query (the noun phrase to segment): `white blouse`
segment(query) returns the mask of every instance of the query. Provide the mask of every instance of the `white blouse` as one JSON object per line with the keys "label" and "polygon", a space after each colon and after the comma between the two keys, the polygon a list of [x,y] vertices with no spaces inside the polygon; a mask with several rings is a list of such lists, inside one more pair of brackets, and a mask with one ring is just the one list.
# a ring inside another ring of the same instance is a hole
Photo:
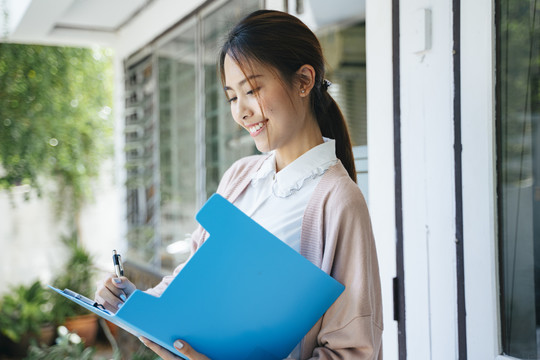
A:
{"label": "white blouse", "polygon": [[234,204],[245,213],[266,229],[297,251],[300,252],[300,239],[303,214],[310,198],[321,177],[332,165],[336,164],[337,160],[335,153],[335,141],[324,138],[325,142],[309,150],[276,174],[275,153],[271,154],[252,177],[250,185],[236,200]]}

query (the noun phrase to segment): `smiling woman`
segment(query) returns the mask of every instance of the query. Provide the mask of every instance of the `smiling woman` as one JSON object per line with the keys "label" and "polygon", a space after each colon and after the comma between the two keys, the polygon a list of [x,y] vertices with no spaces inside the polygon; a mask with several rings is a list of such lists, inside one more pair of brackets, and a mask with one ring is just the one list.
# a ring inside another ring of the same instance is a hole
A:
{"label": "smiling woman", "polygon": [[[288,359],[324,358],[329,359],[381,359],[382,313],[381,294],[377,256],[366,201],[357,185],[350,138],[344,117],[328,90],[321,46],[314,33],[296,17],[277,11],[262,10],[253,12],[240,21],[229,33],[220,52],[219,61],[222,82],[234,121],[252,138],[262,155],[244,157],[234,163],[222,176],[217,192],[293,249],[345,286],[344,292],[289,354]],[[127,278],[107,278],[97,290],[96,300],[113,312],[123,305],[123,295],[131,296],[136,287]],[[190,260],[190,258],[146,292],[159,297]],[[185,339],[178,339],[173,345],[191,360],[208,359],[190,346],[190,340],[188,334]],[[206,230],[200,226],[191,235],[191,257],[202,246],[208,237]],[[180,359],[168,351],[144,339],[140,339],[164,359]],[[265,352],[272,354],[272,348],[265,348]]]}

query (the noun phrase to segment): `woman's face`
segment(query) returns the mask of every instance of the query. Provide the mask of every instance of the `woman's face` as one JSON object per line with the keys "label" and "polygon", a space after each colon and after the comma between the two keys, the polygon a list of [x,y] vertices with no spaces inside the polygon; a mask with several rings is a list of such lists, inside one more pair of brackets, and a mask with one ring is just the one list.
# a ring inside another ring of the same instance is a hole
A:
{"label": "woman's face", "polygon": [[[309,100],[307,92],[302,93],[301,86],[294,86],[290,89],[286,88],[276,72],[264,66],[254,64],[243,71],[231,57],[227,55],[224,62],[225,84],[225,90],[230,103],[232,116],[237,123],[248,131],[255,142],[257,149],[262,152],[276,150],[277,160],[281,159],[285,162],[284,166],[311,148],[308,144],[312,142],[314,125],[318,131],[318,126],[309,109]],[[319,130],[318,140],[323,141]]]}

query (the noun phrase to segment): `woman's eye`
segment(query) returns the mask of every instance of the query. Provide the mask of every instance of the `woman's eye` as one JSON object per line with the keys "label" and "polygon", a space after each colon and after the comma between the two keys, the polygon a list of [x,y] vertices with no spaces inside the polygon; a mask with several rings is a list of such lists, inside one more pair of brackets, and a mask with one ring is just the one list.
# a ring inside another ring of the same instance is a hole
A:
{"label": "woman's eye", "polygon": [[235,102],[237,99],[237,97],[232,97],[228,99],[228,102],[231,103]]}
{"label": "woman's eye", "polygon": [[246,94],[248,95],[252,95],[256,93],[260,88],[257,88],[253,89],[247,92]]}

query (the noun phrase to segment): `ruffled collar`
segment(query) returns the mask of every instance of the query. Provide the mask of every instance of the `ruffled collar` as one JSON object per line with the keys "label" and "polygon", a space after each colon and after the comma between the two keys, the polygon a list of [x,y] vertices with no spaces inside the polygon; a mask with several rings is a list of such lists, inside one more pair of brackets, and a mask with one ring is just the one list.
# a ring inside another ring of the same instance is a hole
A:
{"label": "ruffled collar", "polygon": [[337,163],[337,159],[335,153],[335,140],[324,138],[325,142],[309,150],[276,174],[275,153],[273,152],[263,163],[259,169],[253,176],[251,180],[252,185],[256,186],[259,181],[272,177],[272,189],[275,196],[284,198],[293,194],[302,188],[309,180],[314,179],[324,174],[329,168]]}

